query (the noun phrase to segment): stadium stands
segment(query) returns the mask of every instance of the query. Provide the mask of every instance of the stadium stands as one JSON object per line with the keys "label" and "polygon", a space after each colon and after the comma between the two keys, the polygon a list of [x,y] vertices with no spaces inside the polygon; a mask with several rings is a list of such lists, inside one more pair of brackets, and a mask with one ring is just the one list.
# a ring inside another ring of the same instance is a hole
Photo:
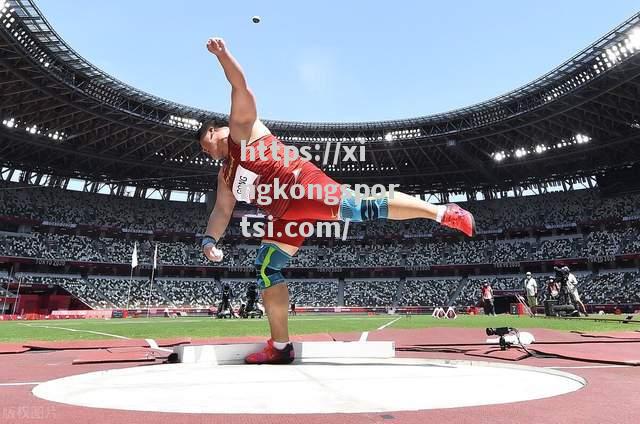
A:
{"label": "stadium stands", "polygon": [[360,279],[358,280],[345,280],[344,299],[344,306],[374,306],[391,307],[396,305],[399,281],[390,279]]}
{"label": "stadium stands", "polygon": [[[423,242],[410,240],[405,244],[395,246],[385,243],[355,241],[351,244],[338,244],[331,248],[323,247],[301,250],[292,260],[291,267],[346,267],[409,266],[459,264],[482,264],[567,258],[588,258],[640,252],[638,239],[640,235],[639,229],[629,229],[624,232],[599,232],[573,236],[543,237],[538,240],[488,240]],[[133,243],[123,239],[94,237],[34,232],[26,234],[0,234],[0,256],[9,256],[91,262],[120,263],[125,264],[130,262]],[[199,245],[192,242],[177,242],[159,242],[159,264],[193,266],[209,264],[201,253]],[[256,246],[234,246],[229,242],[223,242],[219,245],[227,254],[220,265],[230,267],[252,267]],[[153,244],[147,240],[138,245],[139,262],[151,264],[153,255]]]}
{"label": "stadium stands", "polygon": [[[291,261],[290,268],[397,268],[409,270],[424,270],[434,266],[470,266],[488,264],[515,264],[525,261],[544,261],[573,258],[610,260],[614,255],[640,255],[640,230],[629,217],[637,216],[640,209],[640,195],[601,198],[595,190],[467,203],[475,212],[479,228],[497,230],[488,237],[466,240],[445,231],[432,221],[416,220],[353,225],[348,241],[309,240]],[[134,240],[138,240],[139,263],[151,265],[155,251],[154,231],[174,232],[173,241],[158,241],[158,262],[160,266],[197,267],[210,264],[202,255],[196,233],[204,231],[205,205],[111,197],[107,203],[104,195],[73,192],[55,189],[0,191],[0,217],[26,223],[18,227],[6,227],[0,234],[0,256],[75,262],[129,264]],[[351,306],[431,306],[452,303],[459,306],[474,304],[478,301],[479,278],[427,277],[385,278],[384,274],[373,278],[348,278],[341,284],[337,278],[294,278],[289,281],[291,298],[297,305],[312,307]],[[227,282],[232,286],[235,303],[243,302],[249,279],[224,278],[220,280],[158,276],[149,298],[149,278],[137,276],[130,282],[128,276],[93,276],[38,274],[26,275],[27,281],[59,285],[92,308],[127,307],[142,308],[149,302],[155,307],[207,307],[219,303],[220,284]],[[581,288],[588,303],[614,303],[637,301],[638,272],[617,272],[586,277]],[[230,227],[230,236],[219,243],[226,254],[219,267],[252,271],[257,240],[232,239],[240,234],[237,223]],[[521,276],[489,276],[494,290],[520,289]],[[120,235],[115,231],[103,232],[89,231],[89,227],[107,227],[124,230]],[[520,228],[538,229],[514,236],[507,233]],[[567,226],[569,230],[556,234],[549,230],[555,226]],[[145,237],[131,235],[132,229]],[[541,289],[546,279],[539,278]]]}
{"label": "stadium stands", "polygon": [[405,280],[403,287],[402,294],[398,303],[399,306],[446,306],[460,283],[460,279],[455,279],[415,278]]}
{"label": "stadium stands", "polygon": [[307,307],[325,307],[338,306],[338,280],[313,280],[307,279],[305,280],[291,280],[287,281],[289,288],[290,298],[290,302],[294,303],[298,306]]}

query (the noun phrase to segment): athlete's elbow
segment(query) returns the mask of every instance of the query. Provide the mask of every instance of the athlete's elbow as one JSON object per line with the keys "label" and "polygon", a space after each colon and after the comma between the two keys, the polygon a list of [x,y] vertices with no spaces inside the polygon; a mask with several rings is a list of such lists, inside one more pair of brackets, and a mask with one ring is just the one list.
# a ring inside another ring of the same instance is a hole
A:
{"label": "athlete's elbow", "polygon": [[247,127],[253,125],[257,118],[257,113],[244,113],[242,114],[238,114],[230,116],[230,127]]}
{"label": "athlete's elbow", "polygon": [[231,84],[232,90],[238,93],[246,93],[250,95],[254,95],[253,94],[243,74],[228,79],[230,84]]}

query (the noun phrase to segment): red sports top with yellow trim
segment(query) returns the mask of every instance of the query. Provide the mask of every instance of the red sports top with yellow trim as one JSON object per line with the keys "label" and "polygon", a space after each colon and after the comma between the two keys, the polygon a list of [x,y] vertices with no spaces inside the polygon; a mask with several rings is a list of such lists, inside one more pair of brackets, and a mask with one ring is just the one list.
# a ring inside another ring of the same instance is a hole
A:
{"label": "red sports top with yellow trim", "polygon": [[[319,170],[316,166],[287,149],[283,143],[274,136],[270,134],[258,139],[251,143],[241,146],[228,137],[228,157],[223,165],[222,174],[225,183],[232,191],[236,200],[257,205],[266,213],[276,218],[281,217],[289,206],[291,197],[288,190],[284,190],[286,196],[279,195],[274,198],[274,184],[277,178],[278,186],[290,188],[295,183],[301,172],[307,172],[313,170]],[[252,191],[245,188],[250,185],[265,187],[266,193],[258,192],[256,188],[254,196],[250,196]],[[264,204],[260,199],[270,199],[270,204]],[[289,160],[285,161],[285,153],[289,153]],[[263,151],[262,159],[259,148]],[[246,149],[243,156],[242,148]]]}

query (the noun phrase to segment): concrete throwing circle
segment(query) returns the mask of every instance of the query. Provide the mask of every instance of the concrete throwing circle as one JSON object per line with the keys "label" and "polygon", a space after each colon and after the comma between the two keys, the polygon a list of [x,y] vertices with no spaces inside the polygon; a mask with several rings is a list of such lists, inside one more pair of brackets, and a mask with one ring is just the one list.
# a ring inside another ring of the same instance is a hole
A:
{"label": "concrete throwing circle", "polygon": [[33,395],[47,400],[79,406],[125,410],[157,412],[251,414],[354,413],[422,410],[498,404],[544,398],[576,391],[586,384],[579,376],[553,370],[521,366],[471,361],[453,361],[404,358],[394,358],[386,360],[363,361],[335,359],[281,366],[178,364],[144,366],[87,373],[54,380],[40,384],[33,389]]}

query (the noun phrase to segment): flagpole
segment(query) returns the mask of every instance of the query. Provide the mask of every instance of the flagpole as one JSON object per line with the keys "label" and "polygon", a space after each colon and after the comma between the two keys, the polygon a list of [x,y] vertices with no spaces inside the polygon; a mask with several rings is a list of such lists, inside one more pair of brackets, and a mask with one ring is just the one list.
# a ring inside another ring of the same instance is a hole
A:
{"label": "flagpole", "polygon": [[14,310],[13,315],[16,315],[16,311],[19,300],[19,291],[21,286],[22,278],[21,276],[18,281],[18,286],[16,296],[16,300],[14,304]]}
{"label": "flagpole", "polygon": [[134,268],[138,266],[137,249],[137,242],[134,241],[134,249],[132,255],[131,269],[131,273],[128,287],[128,291],[126,307],[127,313],[130,305],[130,296],[132,281],[133,272]]}
{"label": "flagpole", "polygon": [[2,311],[2,315],[6,314],[5,313],[6,304],[7,298],[10,292],[9,291],[10,280],[14,279],[13,278],[12,273],[13,275],[13,266],[12,266],[8,277],[9,277],[6,284],[6,294],[4,297],[4,299]]}
{"label": "flagpole", "polygon": [[6,293],[4,296],[2,312],[2,315],[6,314],[5,313],[6,304],[7,298],[9,294],[9,282],[7,282],[6,285]]}
{"label": "flagpole", "polygon": [[130,303],[130,295],[132,282],[133,270],[135,268],[131,267],[131,271],[130,278],[128,286],[128,293],[127,297],[126,310],[128,311]]}
{"label": "flagpole", "polygon": [[155,248],[154,259],[151,276],[150,285],[147,304],[147,318],[151,317],[150,316],[150,306],[151,296],[154,279],[155,271],[157,264],[157,254],[158,246],[156,242]]}

